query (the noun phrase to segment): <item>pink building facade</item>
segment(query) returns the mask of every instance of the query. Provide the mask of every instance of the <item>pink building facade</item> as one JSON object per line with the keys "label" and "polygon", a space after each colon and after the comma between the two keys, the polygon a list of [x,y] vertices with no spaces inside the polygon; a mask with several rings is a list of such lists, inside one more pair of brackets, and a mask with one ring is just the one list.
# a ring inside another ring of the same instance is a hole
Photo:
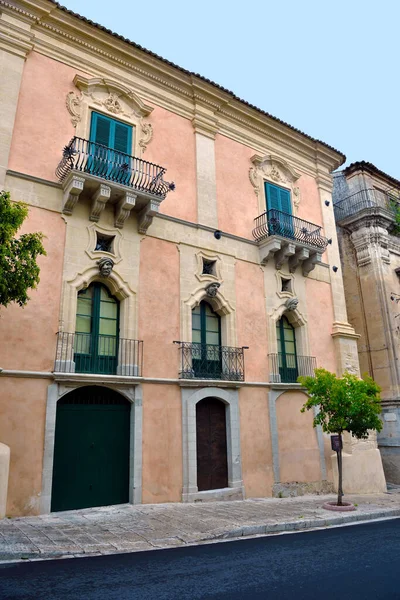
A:
{"label": "pink building facade", "polygon": [[[41,281],[24,310],[15,306],[0,311],[0,441],[12,450],[6,514],[23,515],[119,503],[147,503],[233,499],[330,490],[334,477],[329,439],[312,426],[313,415],[299,413],[307,396],[296,381],[299,374],[311,374],[317,365],[341,374],[346,369],[358,374],[357,335],[348,323],[332,202],[332,171],[344,162],[343,154],[242,101],[229,92],[91,24],[49,0],[17,1],[12,4],[0,1],[0,27],[5,39],[0,54],[5,89],[1,97],[0,188],[11,191],[12,200],[27,202],[30,213],[23,230],[44,232],[47,256],[40,258]],[[356,446],[350,438],[345,445],[350,465],[367,464],[379,475],[375,490],[358,482],[356,491],[382,490],[380,457],[374,440]]]}

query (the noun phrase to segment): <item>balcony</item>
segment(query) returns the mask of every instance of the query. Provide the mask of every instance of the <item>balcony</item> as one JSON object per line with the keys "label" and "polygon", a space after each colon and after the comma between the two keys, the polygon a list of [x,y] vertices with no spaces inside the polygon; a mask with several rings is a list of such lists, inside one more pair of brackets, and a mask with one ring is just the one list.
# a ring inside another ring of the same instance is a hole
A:
{"label": "balcony", "polygon": [[274,257],[276,269],[280,269],[285,261],[289,262],[289,272],[293,273],[301,265],[304,277],[308,275],[322,259],[322,255],[328,243],[328,239],[321,234],[322,227],[289,214],[271,208],[255,219],[255,227],[253,231],[253,236],[258,243],[261,263],[266,264],[270,257]]}
{"label": "balcony", "polygon": [[307,356],[301,356],[293,354],[286,354],[284,355],[279,353],[277,354],[269,354],[270,374],[270,381],[274,383],[297,383],[297,378],[300,376],[309,376],[313,377],[317,366],[315,357]]}
{"label": "balcony", "polygon": [[122,153],[99,144],[75,136],[64,149],[62,158],[56,170],[56,174],[62,185],[64,193],[63,202],[63,213],[70,215],[81,196],[89,197],[91,201],[90,220],[97,222],[107,203],[114,205],[116,227],[122,228],[132,210],[138,212],[138,231],[145,234],[154,216],[159,210],[160,203],[164,200],[168,192],[175,189],[175,184],[167,182],[163,179],[166,169],[142,159]]}
{"label": "balcony", "polygon": [[232,381],[244,381],[245,376],[244,365],[244,351],[245,347],[240,348],[184,342],[174,342],[180,345],[181,359],[181,364],[179,374],[180,379],[200,379],[211,380],[209,379]]}
{"label": "balcony", "polygon": [[94,336],[84,333],[77,333],[57,332],[56,358],[53,372],[62,373],[81,373],[103,375],[116,375],[134,377],[141,377],[143,364],[143,341],[134,340],[102,335]]}
{"label": "balcony", "polygon": [[334,204],[334,212],[336,223],[345,225],[363,216],[381,216],[390,221],[394,221],[394,206],[399,203],[399,198],[393,197],[389,194],[373,189],[362,189],[339,201]]}

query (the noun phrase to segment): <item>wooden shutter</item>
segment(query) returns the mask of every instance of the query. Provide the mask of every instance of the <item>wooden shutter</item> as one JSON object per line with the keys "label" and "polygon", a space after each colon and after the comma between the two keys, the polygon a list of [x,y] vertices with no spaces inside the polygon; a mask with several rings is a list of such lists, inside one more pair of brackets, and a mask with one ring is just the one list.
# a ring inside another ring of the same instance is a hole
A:
{"label": "wooden shutter", "polygon": [[265,182],[265,191],[267,203],[267,210],[275,209],[283,212],[288,214],[292,214],[291,205],[290,192],[287,190],[278,186]]}
{"label": "wooden shutter", "polygon": [[267,203],[267,210],[275,209],[276,210],[281,210],[280,205],[280,199],[279,188],[274,185],[269,183],[265,183],[265,188]]}
{"label": "wooden shutter", "polygon": [[125,153],[131,155],[131,136],[132,128],[129,126],[119,122],[114,121],[114,137],[112,146],[111,146],[114,150]]}
{"label": "wooden shutter", "polygon": [[281,211],[288,214],[292,214],[290,192],[287,190],[282,188],[278,188],[279,190]]}
{"label": "wooden shutter", "polygon": [[90,141],[106,146],[111,149],[131,155],[132,135],[132,127],[101,114],[94,112],[92,112],[91,124]]}
{"label": "wooden shutter", "polygon": [[104,116],[94,112],[92,114],[91,126],[90,141],[109,147],[110,145],[112,120]]}

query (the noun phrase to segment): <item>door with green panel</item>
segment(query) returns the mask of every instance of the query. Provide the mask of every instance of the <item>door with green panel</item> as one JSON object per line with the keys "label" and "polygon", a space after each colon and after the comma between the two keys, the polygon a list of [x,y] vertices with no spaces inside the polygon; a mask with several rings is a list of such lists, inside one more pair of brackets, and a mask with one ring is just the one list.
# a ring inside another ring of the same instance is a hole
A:
{"label": "door with green panel", "polygon": [[94,175],[126,185],[128,185],[130,181],[132,166],[132,127],[126,124],[96,112],[92,112],[91,121],[89,155],[87,163],[86,170]]}
{"label": "door with green panel", "polygon": [[268,215],[268,226],[270,235],[280,235],[287,238],[294,238],[294,228],[292,212],[290,192],[286,189],[267,182],[265,182],[265,191]]}
{"label": "door with green panel", "polygon": [[107,388],[96,386],[80,387],[58,401],[57,405],[52,490],[51,511],[68,510],[125,503],[129,502],[130,411],[131,407],[130,402],[116,392]]}
{"label": "door with green panel", "polygon": [[117,369],[119,342],[119,304],[117,299],[113,297],[105,286],[98,283],[94,283],[86,289],[79,292],[77,302],[76,326],[75,333],[74,352],[75,372],[86,373],[115,374]]}
{"label": "door with green panel", "polygon": [[282,383],[296,383],[298,375],[298,367],[296,347],[295,332],[294,328],[285,316],[282,316],[278,322],[276,327],[277,331],[278,352],[279,372]]}
{"label": "door with green panel", "polygon": [[192,366],[195,377],[218,379],[222,377],[221,335],[220,318],[213,310],[207,302],[203,301],[200,305],[194,308],[192,312],[192,341],[193,345],[192,358]]}

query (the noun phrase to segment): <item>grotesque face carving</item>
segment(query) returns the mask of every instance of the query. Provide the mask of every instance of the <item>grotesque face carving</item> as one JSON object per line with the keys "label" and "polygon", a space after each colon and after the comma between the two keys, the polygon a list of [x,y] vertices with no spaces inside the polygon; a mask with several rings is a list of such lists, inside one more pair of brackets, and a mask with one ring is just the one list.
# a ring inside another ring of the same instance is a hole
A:
{"label": "grotesque face carving", "polygon": [[215,297],[221,284],[217,282],[212,282],[214,283],[210,283],[206,288],[206,292],[209,297]]}
{"label": "grotesque face carving", "polygon": [[299,302],[298,298],[294,297],[295,298],[289,298],[285,303],[286,308],[288,312],[295,310],[296,310],[297,307]]}
{"label": "grotesque face carving", "polygon": [[110,275],[114,265],[114,261],[110,258],[102,258],[96,263],[98,264],[100,273],[102,277],[109,277],[109,274]]}

